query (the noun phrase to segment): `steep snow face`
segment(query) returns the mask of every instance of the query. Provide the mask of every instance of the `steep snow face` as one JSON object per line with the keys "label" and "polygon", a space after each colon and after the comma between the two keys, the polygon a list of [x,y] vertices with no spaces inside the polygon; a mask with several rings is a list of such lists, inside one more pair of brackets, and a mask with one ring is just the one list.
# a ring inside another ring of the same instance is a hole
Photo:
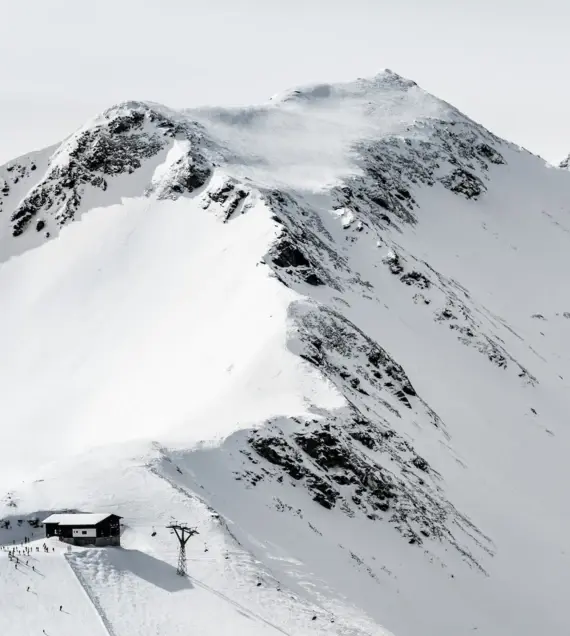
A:
{"label": "steep snow face", "polygon": [[[218,438],[235,429],[239,422],[254,423],[282,413],[305,414],[312,400],[327,408],[343,403],[325,381],[317,379],[316,370],[286,350],[284,326],[287,308],[296,295],[270,278],[260,260],[268,244],[275,240],[276,230],[262,201],[254,204],[249,214],[221,227],[215,215],[201,207],[202,197],[186,201],[158,201],[141,198],[90,213],[82,222],[68,226],[57,239],[6,263],[0,271],[0,293],[12,310],[2,316],[3,358],[1,384],[4,390],[3,416],[22,425],[6,429],[0,457],[0,476],[22,479],[39,464],[114,439],[118,441],[156,435],[179,428],[186,443]],[[9,336],[25,329],[26,341]],[[21,446],[28,449],[23,456],[17,451]],[[49,443],[57,430],[57,444]]]}
{"label": "steep snow face", "polygon": [[[408,80],[388,71],[368,80],[300,88],[253,108],[173,111],[156,104],[130,102],[109,109],[57,147],[1,167],[3,202],[0,211],[0,280],[1,422],[0,475],[6,544],[21,530],[13,521],[53,510],[114,510],[126,518],[128,556],[73,554],[69,564],[116,636],[126,635],[138,619],[123,613],[131,598],[144,596],[146,604],[169,602],[170,616],[182,616],[192,596],[186,589],[165,601],[160,590],[173,587],[168,568],[141,577],[152,555],[162,563],[176,559],[166,539],[148,540],[152,526],[164,528],[170,515],[198,524],[206,542],[233,545],[232,577],[224,576],[224,549],[194,556],[214,595],[246,613],[262,629],[307,633],[416,635],[425,632],[451,636],[476,630],[489,635],[567,634],[565,593],[570,581],[564,555],[568,515],[562,502],[566,480],[570,307],[565,278],[570,254],[570,175],[503,141]],[[173,621],[151,611],[136,630],[142,634],[173,630]],[[246,595],[256,576],[272,581],[264,595]],[[266,613],[267,603],[287,610]]]}

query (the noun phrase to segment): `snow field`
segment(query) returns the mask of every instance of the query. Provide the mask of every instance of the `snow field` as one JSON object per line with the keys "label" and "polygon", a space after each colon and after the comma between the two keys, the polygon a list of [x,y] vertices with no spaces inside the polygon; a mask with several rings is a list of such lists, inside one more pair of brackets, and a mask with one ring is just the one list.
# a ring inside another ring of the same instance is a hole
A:
{"label": "snow field", "polygon": [[5,429],[0,450],[0,487],[34,472],[43,463],[84,451],[95,445],[172,434],[188,443],[222,438],[233,430],[283,412],[296,414],[305,413],[312,402],[327,408],[344,402],[311,368],[285,349],[286,307],[296,296],[273,279],[260,260],[277,232],[262,204],[231,223],[223,225],[195,199],[166,202],[132,199],[114,207],[92,211],[80,221],[64,228],[59,238],[0,266],[0,293],[12,310],[0,316],[0,348],[3,352],[0,379],[4,398],[0,403],[0,420],[17,420],[21,425]]}

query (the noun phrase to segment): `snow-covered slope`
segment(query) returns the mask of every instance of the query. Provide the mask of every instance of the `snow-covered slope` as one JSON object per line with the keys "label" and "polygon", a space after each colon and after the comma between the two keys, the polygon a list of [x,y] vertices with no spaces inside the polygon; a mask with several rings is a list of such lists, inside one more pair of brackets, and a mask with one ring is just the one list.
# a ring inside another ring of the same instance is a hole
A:
{"label": "snow-covered slope", "polygon": [[[74,551],[66,559],[111,636],[187,633],[383,634],[456,636],[476,631],[489,635],[568,634],[565,598],[570,581],[565,544],[569,516],[563,504],[567,479],[570,306],[565,280],[570,258],[570,174],[502,140],[406,79],[388,71],[366,81],[299,88],[253,108],[174,111],[156,104],[130,102],[109,109],[59,145],[0,167],[0,352],[1,421],[0,482],[0,543],[11,544],[29,530],[28,519],[56,510],[112,511],[124,516],[123,548]],[[176,545],[164,528],[173,517],[198,526],[186,583],[175,575]]]}

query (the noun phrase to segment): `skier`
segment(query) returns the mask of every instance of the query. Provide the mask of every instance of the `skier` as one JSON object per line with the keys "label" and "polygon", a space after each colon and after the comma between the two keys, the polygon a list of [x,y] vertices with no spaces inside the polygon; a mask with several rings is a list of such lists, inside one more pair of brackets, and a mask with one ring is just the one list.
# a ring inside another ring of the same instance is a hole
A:
{"label": "skier", "polygon": [[62,611],[62,605],[60,605],[59,610],[60,611]]}

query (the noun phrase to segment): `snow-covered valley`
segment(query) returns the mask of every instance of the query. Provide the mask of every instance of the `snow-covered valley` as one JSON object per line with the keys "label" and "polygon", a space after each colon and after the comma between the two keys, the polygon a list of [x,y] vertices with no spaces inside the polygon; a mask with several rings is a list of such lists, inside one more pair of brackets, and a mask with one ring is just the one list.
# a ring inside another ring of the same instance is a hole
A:
{"label": "snow-covered valley", "polygon": [[[419,636],[568,634],[565,597],[570,585],[566,535],[570,519],[564,503],[570,433],[567,426],[570,328],[570,299],[565,280],[570,262],[570,173],[502,140],[409,81],[387,71],[372,79],[289,91],[256,108],[177,110],[135,101],[111,108],[58,145],[0,166],[0,423],[0,519],[11,523],[0,531],[0,545],[14,545],[28,528],[27,519],[61,510],[108,511],[123,516],[123,548],[57,549],[42,560],[50,583],[30,601],[28,572],[19,576],[0,552],[0,627],[12,634],[74,634],[79,620],[88,634],[276,633]],[[188,580],[176,576],[176,542],[165,527],[175,518],[196,526],[200,534],[189,542]],[[78,602],[73,617],[52,616],[54,585]]]}

